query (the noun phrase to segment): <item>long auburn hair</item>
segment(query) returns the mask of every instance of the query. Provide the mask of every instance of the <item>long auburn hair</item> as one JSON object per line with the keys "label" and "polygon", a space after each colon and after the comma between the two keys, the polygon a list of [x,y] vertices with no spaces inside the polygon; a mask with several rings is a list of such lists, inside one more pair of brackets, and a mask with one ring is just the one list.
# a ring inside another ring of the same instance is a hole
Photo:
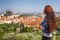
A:
{"label": "long auburn hair", "polygon": [[55,31],[54,30],[56,26],[55,14],[51,6],[49,5],[47,5],[46,7],[45,5],[44,14],[46,14],[47,25],[48,27],[49,32]]}

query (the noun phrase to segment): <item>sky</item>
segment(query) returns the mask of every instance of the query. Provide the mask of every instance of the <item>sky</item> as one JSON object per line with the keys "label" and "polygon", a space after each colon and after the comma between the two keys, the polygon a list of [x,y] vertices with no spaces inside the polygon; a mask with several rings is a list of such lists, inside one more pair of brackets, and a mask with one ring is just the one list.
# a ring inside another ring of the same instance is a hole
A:
{"label": "sky", "polygon": [[38,12],[43,13],[44,7],[47,5],[51,5],[54,11],[56,12],[60,12],[60,0],[0,0],[0,12],[6,12],[6,10],[9,10],[15,12]]}

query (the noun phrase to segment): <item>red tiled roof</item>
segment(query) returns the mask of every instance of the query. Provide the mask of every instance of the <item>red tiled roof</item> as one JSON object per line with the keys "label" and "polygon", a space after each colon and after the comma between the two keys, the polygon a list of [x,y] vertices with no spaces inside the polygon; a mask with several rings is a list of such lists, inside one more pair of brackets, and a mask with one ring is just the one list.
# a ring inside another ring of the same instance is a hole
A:
{"label": "red tiled roof", "polygon": [[22,20],[20,16],[20,18],[13,18],[2,16],[0,18],[2,20],[6,19],[7,21],[10,20],[10,21],[14,20],[19,21],[20,20],[26,25],[39,25],[41,20],[43,19],[40,17],[27,17],[23,18],[22,16]]}

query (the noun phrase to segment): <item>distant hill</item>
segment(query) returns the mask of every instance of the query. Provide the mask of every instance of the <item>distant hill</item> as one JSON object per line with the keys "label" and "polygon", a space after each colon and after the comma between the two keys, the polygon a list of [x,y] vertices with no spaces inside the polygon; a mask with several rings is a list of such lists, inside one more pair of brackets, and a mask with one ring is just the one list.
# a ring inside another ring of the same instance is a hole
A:
{"label": "distant hill", "polygon": [[56,14],[60,14],[60,12],[55,12]]}
{"label": "distant hill", "polygon": [[55,12],[56,17],[60,17],[60,12]]}

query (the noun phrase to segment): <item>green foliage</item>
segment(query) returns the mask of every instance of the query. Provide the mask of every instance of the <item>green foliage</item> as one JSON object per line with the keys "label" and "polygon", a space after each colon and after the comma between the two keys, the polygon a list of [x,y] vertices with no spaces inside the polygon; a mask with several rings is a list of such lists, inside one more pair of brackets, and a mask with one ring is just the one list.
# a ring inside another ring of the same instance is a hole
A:
{"label": "green foliage", "polygon": [[31,27],[27,27],[25,28],[26,32],[32,32],[33,30],[33,28]]}
{"label": "green foliage", "polygon": [[9,33],[14,32],[14,28],[19,25],[16,24],[0,24],[0,40],[5,33]]}
{"label": "green foliage", "polygon": [[25,27],[24,26],[24,25],[21,21],[20,26],[20,32],[24,32]]}
{"label": "green foliage", "polygon": [[59,32],[60,30],[60,18],[56,18],[57,27],[56,28]]}
{"label": "green foliage", "polygon": [[60,40],[60,35],[57,35],[56,38],[56,40]]}
{"label": "green foliage", "polygon": [[[21,23],[18,23],[14,24],[16,23],[6,24],[0,24],[0,39],[1,40],[1,38],[7,40],[13,40],[11,39],[16,40],[14,39],[19,40],[37,40],[33,38],[35,38],[36,37],[34,36],[38,34],[39,36],[41,32],[36,33],[38,32],[35,30],[34,31],[32,27],[24,27],[24,25],[21,21]],[[16,33],[16,29],[14,29],[19,27],[20,29],[20,33],[18,37],[15,37],[19,34],[17,33],[16,35],[15,31]],[[38,38],[36,39],[41,39],[37,36]],[[15,36],[14,37],[14,35],[15,35]],[[25,35],[25,36],[24,37],[24,35]]]}
{"label": "green foliage", "polygon": [[7,33],[9,34],[5,34],[2,39],[5,40],[41,40],[41,36],[39,34],[33,33],[21,33],[17,34],[11,33]]}

